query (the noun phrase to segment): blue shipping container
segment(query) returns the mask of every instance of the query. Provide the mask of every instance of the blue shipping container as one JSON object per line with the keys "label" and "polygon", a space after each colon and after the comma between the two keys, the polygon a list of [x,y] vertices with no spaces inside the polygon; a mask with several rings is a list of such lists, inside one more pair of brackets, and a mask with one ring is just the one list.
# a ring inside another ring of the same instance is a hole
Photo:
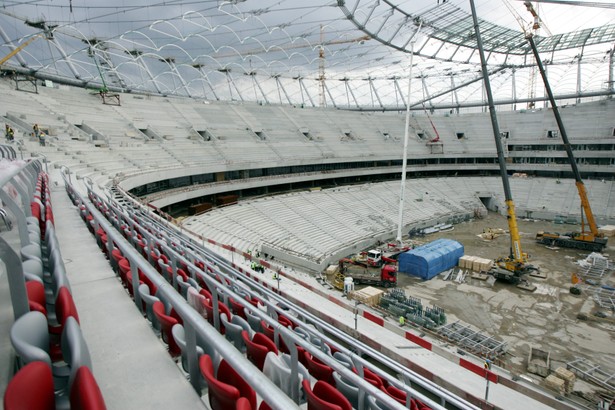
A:
{"label": "blue shipping container", "polygon": [[464,255],[464,248],[462,244],[456,241],[449,239],[440,239],[406,252],[399,255],[398,264],[399,272],[403,272],[411,275],[420,277],[424,280],[429,280],[440,273],[457,265],[460,257]]}

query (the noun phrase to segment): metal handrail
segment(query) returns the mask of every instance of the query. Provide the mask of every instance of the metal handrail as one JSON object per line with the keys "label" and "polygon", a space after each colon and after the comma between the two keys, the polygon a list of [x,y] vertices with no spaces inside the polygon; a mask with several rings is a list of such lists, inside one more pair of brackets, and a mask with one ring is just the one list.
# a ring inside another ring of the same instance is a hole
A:
{"label": "metal handrail", "polygon": [[[451,404],[459,408],[477,409],[479,408],[463,400],[419,374],[408,369],[391,360],[383,354],[333,326],[327,322],[310,313],[306,310],[289,302],[275,292],[255,282],[251,279],[240,273],[225,260],[214,253],[203,252],[208,255],[201,255],[202,259],[214,259],[216,268],[224,269],[227,276],[221,275],[230,280],[239,281],[251,288],[269,309],[273,309],[278,313],[283,313],[282,309],[275,305],[277,303],[294,312],[316,326],[320,333],[312,335],[322,338],[343,352],[349,355],[363,366],[367,367],[413,397],[418,397],[433,406],[439,406],[434,401],[419,393],[408,388],[414,383],[439,396],[441,401],[440,405]],[[375,359],[388,368],[399,373],[405,382],[411,384],[407,386],[377,367],[372,366],[370,362],[357,355],[352,351],[347,349],[331,338],[324,335],[323,330],[353,347],[359,352],[369,354],[371,358]],[[177,235],[177,232],[167,228],[168,234]],[[266,300],[263,296],[273,299],[275,303]],[[180,241],[185,238],[177,237]],[[136,214],[132,217],[140,218]]]}
{"label": "metal handrail", "polygon": [[[239,281],[248,286],[261,298],[263,294],[297,313],[311,322],[321,329],[325,329],[335,337],[344,341],[361,352],[368,353],[382,364],[399,373],[405,382],[410,384],[414,383],[440,397],[440,405],[432,400],[413,390],[409,390],[409,386],[402,383],[342,346],[330,338],[320,334],[313,334],[332,344],[353,358],[358,368],[367,367],[408,393],[409,397],[417,397],[436,408],[441,405],[450,404],[458,408],[465,408],[476,409],[477,407],[461,399],[420,375],[392,361],[381,353],[373,349],[306,311],[288,302],[274,292],[266,288],[241,274],[223,259],[213,253],[202,252],[199,259],[210,260],[215,260],[215,267],[220,269],[218,273],[232,282]],[[145,212],[141,215],[133,214],[127,215],[116,202],[104,204],[111,209],[116,209],[126,221],[133,223],[135,218],[139,219],[147,216],[151,222],[140,225],[146,227],[153,222],[149,210],[140,203],[131,198],[131,202]],[[158,232],[164,226],[168,234],[175,236],[174,240],[178,240],[186,242],[186,238],[178,236],[177,231],[170,228],[167,221],[162,220],[156,224]],[[188,260],[180,256],[176,256],[193,271],[201,275],[208,276]],[[322,352],[315,350],[314,355],[329,365],[336,368],[340,364],[335,361],[328,363],[331,358],[327,356],[321,359]],[[263,302],[269,310],[278,313],[284,313],[272,302],[268,302],[263,297]],[[280,325],[268,316],[261,318],[277,329]],[[198,249],[201,245],[189,240],[191,247]],[[174,249],[165,245],[165,252],[172,252],[178,255]],[[149,239],[162,243],[160,239],[152,235]],[[303,346],[301,338],[298,344],[311,351],[311,346]],[[214,265],[210,262],[206,262],[209,267],[213,269]],[[215,281],[215,288],[223,286]],[[176,259],[172,264],[175,273]],[[244,306],[252,311],[251,304]],[[217,320],[217,316],[215,312],[213,317]],[[224,293],[232,293],[227,289]],[[391,399],[385,395],[384,399]],[[100,201],[104,201],[97,195]],[[217,303],[213,304],[217,309]],[[241,298],[238,303],[242,303]]]}
{"label": "metal handrail", "polygon": [[[357,362],[356,367],[360,375],[353,372],[322,351],[282,325],[260,309],[256,309],[240,295],[228,287],[214,279],[189,260],[184,257],[166,242],[142,229],[141,233],[149,244],[155,243],[163,248],[165,255],[170,256],[173,275],[175,277],[178,262],[184,263],[191,271],[196,273],[206,283],[212,294],[214,328],[220,330],[218,303],[220,292],[232,298],[273,328],[275,333],[281,336],[290,352],[291,358],[291,379],[297,382],[291,382],[292,387],[298,386],[298,355],[296,345],[300,346],[326,364],[331,367],[355,385],[365,394],[369,393],[391,409],[402,409],[406,408],[387,394],[362,378],[362,364]],[[92,196],[110,209],[119,212],[121,217],[132,225],[134,229],[136,215],[127,215],[118,207],[114,207],[90,189],[88,196]],[[230,270],[229,274],[218,269],[216,273],[232,283],[243,278],[239,272]],[[103,227],[108,237],[109,251],[111,251],[113,242],[109,236],[108,230]],[[133,276],[133,286],[138,286],[138,275],[135,270]],[[217,267],[205,259],[206,266],[213,269]],[[263,299],[263,301],[271,313],[272,305]],[[167,283],[158,273],[154,271],[160,281]],[[137,294],[135,292],[135,304],[140,304]],[[429,399],[421,395],[421,399],[431,403]],[[298,401],[298,389],[293,395]],[[412,397],[418,395],[413,391]],[[148,225],[138,225],[142,228]],[[438,408],[436,403],[433,403],[434,407]],[[191,374],[191,381],[195,379]],[[148,277],[147,272],[143,271]]]}
{"label": "metal handrail", "polygon": [[[138,287],[138,274],[139,270],[148,277],[157,288],[164,300],[170,303],[183,320],[186,333],[186,340],[189,361],[193,366],[197,366],[196,347],[196,339],[197,335],[215,348],[221,355],[262,398],[273,408],[279,410],[285,410],[299,407],[270,380],[262,376],[259,370],[219,333],[197,312],[193,309],[169,283],[165,281],[151,265],[105,218],[92,203],[83,199],[68,183],[66,188],[71,190],[72,194],[93,218],[95,225],[95,231],[101,228],[106,232],[108,239],[107,245],[115,245],[130,262],[134,286]],[[190,374],[196,373],[191,379],[193,386],[198,385],[199,375],[190,368]]]}

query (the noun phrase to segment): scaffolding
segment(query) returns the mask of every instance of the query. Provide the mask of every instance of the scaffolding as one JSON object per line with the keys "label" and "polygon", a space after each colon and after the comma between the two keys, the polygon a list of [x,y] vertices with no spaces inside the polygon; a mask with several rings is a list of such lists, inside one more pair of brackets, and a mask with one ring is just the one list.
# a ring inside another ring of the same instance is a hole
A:
{"label": "scaffolding", "polygon": [[591,285],[595,285],[602,284],[611,275],[615,272],[615,264],[610,260],[599,255],[590,254],[584,261],[584,263],[578,273],[579,277]]}
{"label": "scaffolding", "polygon": [[600,287],[595,290],[594,295],[594,301],[601,307],[605,309],[609,309],[615,312],[615,289],[609,288]]}
{"label": "scaffolding", "polygon": [[579,261],[580,268],[577,275],[588,287],[588,290],[593,290],[593,298],[597,305],[604,309],[609,309],[615,312],[615,287],[606,284],[615,271],[615,264],[610,260],[601,255],[592,253],[586,259]]}
{"label": "scaffolding", "polygon": [[612,369],[608,371],[601,369],[601,367],[583,358],[577,358],[570,362],[566,363],[567,369],[572,371],[580,378],[594,383],[610,391],[615,391],[615,373]]}
{"label": "scaffolding", "polygon": [[484,334],[469,327],[471,326],[460,321],[448,324],[439,328],[438,333],[442,338],[460,347],[473,354],[493,360],[505,354],[508,348],[507,343],[496,339],[492,336]]}

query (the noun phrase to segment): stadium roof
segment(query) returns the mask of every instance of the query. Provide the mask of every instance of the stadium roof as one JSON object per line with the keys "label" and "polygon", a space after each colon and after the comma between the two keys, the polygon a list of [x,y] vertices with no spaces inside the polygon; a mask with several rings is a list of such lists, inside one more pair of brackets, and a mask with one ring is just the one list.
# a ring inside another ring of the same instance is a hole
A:
{"label": "stadium roof", "polygon": [[[411,103],[416,107],[461,106],[481,101],[483,95],[476,41],[468,0],[420,0],[405,2],[399,0],[305,1],[294,0],[224,1],[171,0],[154,3],[143,0],[86,1],[82,0],[40,0],[20,1],[6,0],[0,14],[0,55],[4,56],[36,36],[3,66],[42,78],[92,87],[209,99],[249,101],[317,106],[397,108],[405,105],[411,46],[415,38]],[[604,3],[588,2],[582,6],[535,3],[541,28],[533,35],[559,94],[576,96],[612,93],[612,51],[615,38],[615,10]],[[531,95],[536,84],[534,64],[523,30],[531,33],[532,16],[520,0],[476,0],[480,28],[488,58],[496,99],[521,101]]]}

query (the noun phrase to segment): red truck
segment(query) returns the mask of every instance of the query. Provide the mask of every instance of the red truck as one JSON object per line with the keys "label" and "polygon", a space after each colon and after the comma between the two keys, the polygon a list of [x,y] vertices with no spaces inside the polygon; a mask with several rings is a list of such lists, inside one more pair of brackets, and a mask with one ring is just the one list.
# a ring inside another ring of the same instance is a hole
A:
{"label": "red truck", "polygon": [[342,277],[352,277],[355,284],[364,284],[387,287],[385,288],[397,286],[397,267],[392,264],[385,264],[379,267],[370,266],[370,264],[360,262],[349,259],[340,259],[338,272],[344,276]]}

